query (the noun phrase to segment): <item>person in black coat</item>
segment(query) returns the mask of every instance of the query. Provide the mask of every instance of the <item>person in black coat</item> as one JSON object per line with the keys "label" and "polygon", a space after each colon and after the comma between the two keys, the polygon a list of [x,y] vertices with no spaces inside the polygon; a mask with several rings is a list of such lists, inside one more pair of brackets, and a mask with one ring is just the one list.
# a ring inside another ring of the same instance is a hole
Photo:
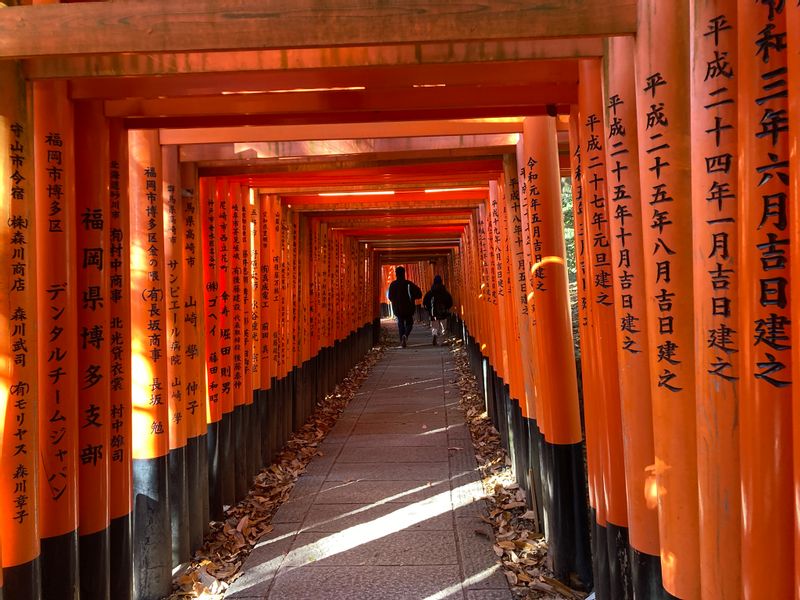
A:
{"label": "person in black coat", "polygon": [[423,296],[419,287],[409,280],[405,280],[405,267],[399,266],[395,269],[396,279],[390,284],[387,295],[392,305],[393,314],[397,317],[400,338],[402,347],[406,347],[407,339],[411,332],[413,325],[413,316],[416,310],[415,301]]}
{"label": "person in black coat", "polygon": [[440,335],[444,338],[447,319],[450,315],[450,310],[453,305],[453,298],[444,285],[441,276],[437,275],[434,278],[432,287],[426,294],[423,299],[422,304],[429,311],[431,318],[431,325],[433,340],[433,345],[437,345],[437,336]]}

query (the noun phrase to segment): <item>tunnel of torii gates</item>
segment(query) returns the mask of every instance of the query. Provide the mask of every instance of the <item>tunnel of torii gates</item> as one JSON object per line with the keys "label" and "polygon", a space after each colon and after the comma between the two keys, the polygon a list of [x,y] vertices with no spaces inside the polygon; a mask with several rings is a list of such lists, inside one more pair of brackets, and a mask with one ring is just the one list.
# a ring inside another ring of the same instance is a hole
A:
{"label": "tunnel of torii gates", "polygon": [[[275,0],[272,12],[254,0],[144,1],[8,6],[0,10],[0,348],[1,380],[0,535],[5,598],[157,599],[169,592],[172,569],[198,548],[209,521],[245,495],[250,481],[376,340],[387,284],[400,263],[423,289],[440,273],[456,299],[452,331],[462,337],[494,420],[549,546],[555,576],[602,598],[800,598],[800,442],[800,392],[791,384],[800,298],[790,294],[791,271],[800,266],[798,201],[800,113],[800,9],[796,0],[576,0],[559,2],[395,3],[372,0]],[[577,272],[576,340],[570,307],[560,177],[571,178]]]}

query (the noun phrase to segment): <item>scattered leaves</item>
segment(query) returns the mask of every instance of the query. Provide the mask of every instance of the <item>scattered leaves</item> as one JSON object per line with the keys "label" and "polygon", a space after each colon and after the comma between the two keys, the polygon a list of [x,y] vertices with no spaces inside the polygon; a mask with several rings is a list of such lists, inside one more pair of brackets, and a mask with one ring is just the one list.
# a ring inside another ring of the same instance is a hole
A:
{"label": "scattered leaves", "polygon": [[292,435],[275,461],[256,475],[248,495],[240,502],[227,510],[222,521],[213,522],[201,548],[196,551],[190,565],[173,579],[173,592],[166,600],[202,599],[207,600],[222,600],[230,584],[241,575],[241,566],[259,540],[274,529],[270,522],[277,510],[288,498],[295,483],[313,457],[322,454],[318,446],[335,424],[339,416],[385,351],[385,342],[382,338],[380,345],[372,349],[361,362],[354,367],[332,393],[319,403],[303,427]]}
{"label": "scattered leaves", "polygon": [[461,340],[457,340],[450,345],[456,367],[457,378],[455,382],[460,390],[460,406],[464,411],[471,435],[487,499],[488,517],[480,518],[494,528],[493,549],[516,598],[520,599],[555,600],[583,600],[587,594],[573,590],[563,583],[553,578],[547,562],[547,545],[543,535],[533,529],[537,516],[535,512],[527,509],[525,494],[516,482],[511,467],[511,460],[502,446],[500,436],[486,413],[483,398],[476,380],[470,369],[467,353]]}

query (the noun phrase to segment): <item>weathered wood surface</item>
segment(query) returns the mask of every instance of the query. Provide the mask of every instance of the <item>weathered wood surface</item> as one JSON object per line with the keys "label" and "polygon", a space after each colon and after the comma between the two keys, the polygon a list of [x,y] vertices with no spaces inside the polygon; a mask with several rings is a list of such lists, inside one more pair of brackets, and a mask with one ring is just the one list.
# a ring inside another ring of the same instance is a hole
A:
{"label": "weathered wood surface", "polygon": [[268,71],[272,72],[338,68],[383,67],[472,63],[493,63],[499,61],[528,61],[603,56],[603,37],[523,40],[506,40],[367,46],[352,46],[345,48],[318,48],[197,52],[175,52],[127,54],[51,56],[32,58],[25,61],[25,74],[29,79],[137,76],[159,76],[163,75]]}
{"label": "weathered wood surface", "polygon": [[459,0],[436,2],[425,0],[274,0],[267,5],[263,0],[143,0],[135,2],[108,2],[8,7],[0,11],[0,57],[15,58],[42,56],[121,53],[126,52],[167,52],[331,47],[358,45],[596,36],[632,34],[636,29],[636,0],[563,0],[557,4],[524,0]]}

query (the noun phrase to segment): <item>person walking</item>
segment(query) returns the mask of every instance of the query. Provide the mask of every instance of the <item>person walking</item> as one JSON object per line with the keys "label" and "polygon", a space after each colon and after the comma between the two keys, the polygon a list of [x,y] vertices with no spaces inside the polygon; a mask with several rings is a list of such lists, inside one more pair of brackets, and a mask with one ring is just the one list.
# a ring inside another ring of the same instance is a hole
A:
{"label": "person walking", "polygon": [[405,348],[413,326],[413,317],[416,309],[415,300],[422,298],[422,292],[418,286],[405,278],[405,267],[399,266],[395,269],[396,279],[390,284],[387,295],[392,305],[393,314],[397,317],[401,346]]}
{"label": "person walking", "polygon": [[423,298],[422,304],[429,312],[431,319],[432,341],[433,345],[437,345],[437,335],[444,337],[446,324],[451,312],[449,312],[453,305],[452,297],[444,285],[441,276],[436,275],[430,289]]}

